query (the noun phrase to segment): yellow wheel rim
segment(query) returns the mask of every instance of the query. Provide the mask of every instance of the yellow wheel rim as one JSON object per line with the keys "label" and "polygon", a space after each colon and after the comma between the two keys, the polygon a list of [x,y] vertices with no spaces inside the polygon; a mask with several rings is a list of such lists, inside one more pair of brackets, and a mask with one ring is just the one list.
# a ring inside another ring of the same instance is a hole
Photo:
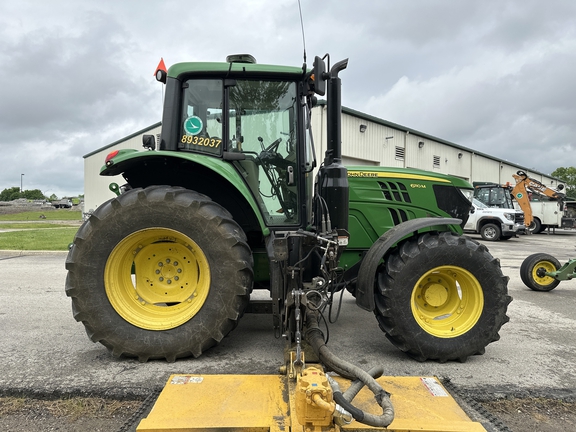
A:
{"label": "yellow wheel rim", "polygon": [[416,322],[428,333],[439,338],[452,338],[464,334],[474,327],[481,316],[484,306],[484,298],[481,285],[475,277],[468,271],[458,266],[439,266],[425,273],[418,281],[413,290],[411,300],[411,309]]}
{"label": "yellow wheel rim", "polygon": [[551,284],[557,280],[552,277],[544,275],[545,276],[540,276],[537,274],[539,269],[543,269],[546,273],[558,271],[556,267],[553,262],[547,261],[540,261],[532,268],[532,277],[534,281],[538,284],[542,286],[547,286]]}
{"label": "yellow wheel rim", "polygon": [[118,314],[128,322],[140,328],[151,330],[168,330],[183,324],[195,316],[202,307],[208,295],[210,284],[210,270],[207,258],[195,242],[182,233],[167,228],[151,228],[138,231],[124,238],[112,251],[106,263],[104,277],[106,294],[111,304]]}

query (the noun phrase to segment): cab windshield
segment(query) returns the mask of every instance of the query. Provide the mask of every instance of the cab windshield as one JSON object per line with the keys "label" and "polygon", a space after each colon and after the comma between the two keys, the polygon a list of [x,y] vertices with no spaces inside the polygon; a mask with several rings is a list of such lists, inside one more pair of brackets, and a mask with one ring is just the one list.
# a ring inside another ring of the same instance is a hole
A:
{"label": "cab windshield", "polygon": [[241,171],[253,193],[257,198],[267,223],[271,225],[281,225],[298,223],[296,160],[296,120],[297,99],[295,83],[282,82],[238,80],[235,86],[231,87],[229,93],[229,135],[230,151],[243,152],[247,158],[237,162],[237,166]]}

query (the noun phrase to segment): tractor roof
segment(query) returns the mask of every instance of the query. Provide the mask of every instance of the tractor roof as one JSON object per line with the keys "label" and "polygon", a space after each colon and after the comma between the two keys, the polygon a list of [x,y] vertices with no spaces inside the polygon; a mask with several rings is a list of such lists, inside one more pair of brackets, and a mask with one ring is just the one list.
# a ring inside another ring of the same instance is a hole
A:
{"label": "tractor roof", "polygon": [[291,76],[295,79],[299,78],[303,76],[303,68],[301,67],[258,64],[239,62],[185,62],[175,64],[170,67],[168,71],[168,76],[175,78],[183,74],[226,74],[229,72],[237,76],[238,73],[246,73],[250,75],[276,75]]}

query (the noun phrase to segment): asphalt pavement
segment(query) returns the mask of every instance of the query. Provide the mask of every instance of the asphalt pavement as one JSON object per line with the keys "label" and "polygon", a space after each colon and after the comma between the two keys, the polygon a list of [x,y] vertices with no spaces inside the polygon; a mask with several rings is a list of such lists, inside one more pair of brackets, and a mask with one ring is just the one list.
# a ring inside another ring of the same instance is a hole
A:
{"label": "asphalt pavement", "polygon": [[[185,359],[172,363],[157,361],[141,363],[134,359],[114,358],[102,345],[92,343],[85,334],[83,325],[73,320],[70,299],[66,297],[64,289],[66,275],[65,264],[66,253],[41,253],[0,251],[0,395],[11,394],[53,396],[73,394],[112,397],[146,396],[150,391],[162,388],[171,373],[239,373],[246,374],[275,373],[283,362],[284,340],[274,338],[271,316],[245,314],[237,328],[216,347],[209,350],[198,359]],[[510,277],[509,291],[513,298],[508,310],[511,321],[502,328],[500,340],[488,346],[484,355],[471,357],[466,363],[416,362],[395,348],[379,329],[374,315],[358,308],[351,296],[345,296],[339,320],[330,327],[329,347],[343,358],[368,369],[377,364],[383,364],[387,375],[436,376],[449,379],[461,391],[478,395],[563,397],[576,398],[576,336],[576,281],[566,281],[550,292],[533,292],[523,285],[518,273],[524,257],[536,252],[548,252],[563,262],[576,256],[576,231],[557,230],[555,235],[546,234],[523,236],[502,242],[485,242],[492,254],[500,259],[504,274]]]}

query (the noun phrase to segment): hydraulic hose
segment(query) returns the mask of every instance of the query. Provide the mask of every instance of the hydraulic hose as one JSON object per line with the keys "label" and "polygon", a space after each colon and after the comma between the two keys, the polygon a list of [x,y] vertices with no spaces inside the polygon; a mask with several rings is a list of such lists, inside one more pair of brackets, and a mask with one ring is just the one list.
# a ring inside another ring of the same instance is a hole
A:
{"label": "hydraulic hose", "polygon": [[[359,392],[365,385],[361,380],[357,379],[352,382],[350,386],[343,394],[344,398],[349,401],[353,400]],[[366,372],[375,379],[376,379],[382,376],[384,370],[382,366],[376,366]]]}
{"label": "hydraulic hose", "polygon": [[[389,397],[389,393],[382,388],[371,374],[352,364],[339,358],[328,349],[324,342],[324,336],[318,325],[317,312],[307,309],[306,312],[306,320],[307,330],[305,335],[308,342],[310,344],[322,363],[343,377],[355,379],[360,382],[354,382],[352,391],[346,391],[346,398],[334,380],[330,379],[331,386],[333,387],[334,400],[351,414],[355,420],[361,423],[376,427],[386,427],[394,420],[394,410]],[[373,393],[376,401],[382,409],[383,413],[379,416],[367,413],[352,405],[351,401],[365,384]],[[374,375],[382,374],[379,369],[369,371]]]}

